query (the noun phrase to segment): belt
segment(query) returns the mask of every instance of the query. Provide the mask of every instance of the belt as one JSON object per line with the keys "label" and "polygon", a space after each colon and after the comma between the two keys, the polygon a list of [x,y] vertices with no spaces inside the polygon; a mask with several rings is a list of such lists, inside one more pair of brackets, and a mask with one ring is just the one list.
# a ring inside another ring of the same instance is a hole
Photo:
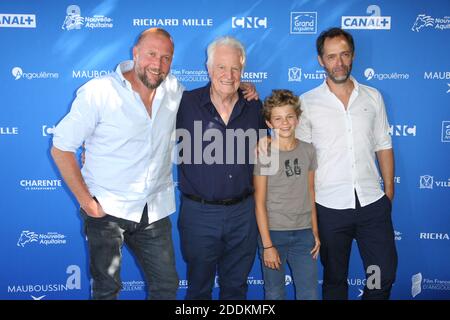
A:
{"label": "belt", "polygon": [[228,206],[237,204],[241,202],[247,198],[252,195],[252,193],[248,193],[240,197],[233,198],[221,200],[206,200],[196,196],[195,195],[183,194],[185,197],[191,200],[202,203],[202,204],[221,205]]}

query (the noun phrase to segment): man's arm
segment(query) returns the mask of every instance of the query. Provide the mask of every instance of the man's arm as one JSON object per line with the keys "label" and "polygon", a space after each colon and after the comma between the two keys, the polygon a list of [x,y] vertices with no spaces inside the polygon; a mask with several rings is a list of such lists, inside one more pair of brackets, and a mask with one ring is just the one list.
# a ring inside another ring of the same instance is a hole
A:
{"label": "man's arm", "polygon": [[65,182],[78,201],[82,209],[90,216],[99,218],[105,215],[100,205],[92,197],[84,181],[74,153],[73,152],[63,151],[53,146],[51,150],[51,154]]}
{"label": "man's arm", "polygon": [[393,149],[393,148],[380,150],[376,152],[379,165],[384,183],[384,191],[387,197],[392,201],[394,197],[394,162]]}
{"label": "man's arm", "polygon": [[315,201],[315,187],[314,183],[315,171],[310,170],[308,173],[308,186],[311,204],[311,218],[312,230],[315,241],[315,245],[314,246],[310,252],[312,255],[313,259],[317,259],[319,255],[320,251],[320,246],[321,244],[319,236],[318,226],[317,211]]}

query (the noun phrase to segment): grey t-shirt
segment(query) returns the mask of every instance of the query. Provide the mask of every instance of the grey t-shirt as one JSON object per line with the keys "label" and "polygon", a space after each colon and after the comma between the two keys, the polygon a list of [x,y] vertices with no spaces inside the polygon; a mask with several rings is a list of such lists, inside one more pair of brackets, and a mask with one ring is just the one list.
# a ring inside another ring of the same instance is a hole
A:
{"label": "grey t-shirt", "polygon": [[[312,171],[317,169],[317,162],[315,149],[311,144],[298,140],[296,148],[290,151],[285,151],[277,150],[268,156],[261,156],[255,165],[254,170],[254,175],[259,175],[268,176],[268,180],[266,204],[268,213],[269,226],[269,230],[279,231],[288,230],[297,230],[311,228],[311,204],[308,186],[308,171]],[[278,166],[276,160],[269,161],[274,158],[279,155]]]}

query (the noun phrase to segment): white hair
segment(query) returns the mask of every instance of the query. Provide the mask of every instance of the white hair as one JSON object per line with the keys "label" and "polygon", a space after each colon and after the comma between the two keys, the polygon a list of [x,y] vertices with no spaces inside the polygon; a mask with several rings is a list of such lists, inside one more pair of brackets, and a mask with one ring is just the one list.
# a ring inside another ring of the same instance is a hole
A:
{"label": "white hair", "polygon": [[242,69],[244,69],[245,64],[246,60],[246,56],[245,49],[242,43],[235,38],[230,36],[224,36],[218,38],[208,45],[207,50],[207,59],[206,64],[209,69],[213,64],[213,57],[216,50],[218,46],[227,46],[239,50],[241,57],[241,61]]}

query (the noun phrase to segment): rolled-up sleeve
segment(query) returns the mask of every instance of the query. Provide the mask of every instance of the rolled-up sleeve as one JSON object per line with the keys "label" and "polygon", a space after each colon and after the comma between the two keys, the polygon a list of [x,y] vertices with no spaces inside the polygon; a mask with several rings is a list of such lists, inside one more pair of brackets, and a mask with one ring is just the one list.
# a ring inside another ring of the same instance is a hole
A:
{"label": "rolled-up sleeve", "polygon": [[97,105],[98,99],[93,99],[92,95],[94,87],[88,84],[80,88],[77,92],[76,97],[72,104],[70,112],[61,120],[54,130],[53,141],[53,146],[63,151],[75,152],[82,144],[93,132],[98,121],[98,111],[99,109]]}
{"label": "rolled-up sleeve", "polygon": [[374,150],[376,151],[388,149],[392,148],[392,140],[389,134],[389,125],[385,108],[385,104],[381,95],[377,90],[376,94],[377,106],[377,112],[375,121],[374,132],[375,143]]}

